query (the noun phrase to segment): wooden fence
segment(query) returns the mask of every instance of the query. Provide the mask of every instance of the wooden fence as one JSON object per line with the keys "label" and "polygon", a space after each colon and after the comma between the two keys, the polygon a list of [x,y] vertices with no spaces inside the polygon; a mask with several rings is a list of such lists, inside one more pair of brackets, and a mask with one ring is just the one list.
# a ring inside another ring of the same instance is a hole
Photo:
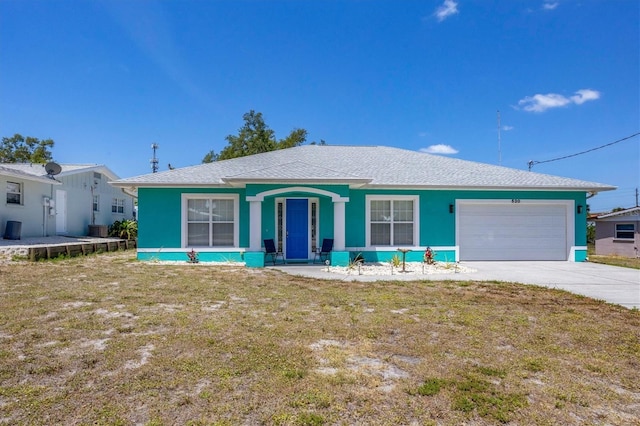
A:
{"label": "wooden fence", "polygon": [[136,248],[136,240],[111,240],[113,241],[97,242],[74,243],[70,244],[33,247],[28,248],[28,256],[29,260],[34,261],[56,258],[62,256],[72,257],[94,253],[112,252],[114,251],[131,249]]}

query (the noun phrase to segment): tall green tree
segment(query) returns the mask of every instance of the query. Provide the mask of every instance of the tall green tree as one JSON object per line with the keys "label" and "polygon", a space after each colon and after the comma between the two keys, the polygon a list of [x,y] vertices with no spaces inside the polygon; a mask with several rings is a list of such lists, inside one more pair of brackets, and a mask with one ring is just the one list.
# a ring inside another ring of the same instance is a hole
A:
{"label": "tall green tree", "polygon": [[218,157],[218,153],[217,155],[214,150],[211,150],[203,157],[202,162],[203,164],[207,163],[211,163],[215,161],[217,161]]}
{"label": "tall green tree", "polygon": [[243,115],[244,124],[239,130],[237,135],[229,135],[225,138],[229,144],[217,155],[211,150],[202,161],[209,160],[223,160],[288,148],[298,146],[302,144],[306,141],[307,133],[306,129],[294,129],[286,138],[279,140],[276,139],[275,132],[266,125],[263,118],[262,113],[251,110]]}
{"label": "tall green tree", "polygon": [[19,134],[16,134],[12,137],[3,137],[0,146],[0,163],[46,163],[52,160],[51,148],[55,145],[53,139],[45,139],[41,140],[37,138],[27,136],[26,138]]}

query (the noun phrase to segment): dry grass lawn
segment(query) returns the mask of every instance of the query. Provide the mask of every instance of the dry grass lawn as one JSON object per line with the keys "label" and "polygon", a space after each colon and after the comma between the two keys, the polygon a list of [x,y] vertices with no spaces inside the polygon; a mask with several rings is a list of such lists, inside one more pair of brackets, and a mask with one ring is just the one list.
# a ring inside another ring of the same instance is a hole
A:
{"label": "dry grass lawn", "polygon": [[618,256],[607,256],[601,255],[589,254],[589,262],[598,263],[637,269],[640,269],[640,258],[630,258]]}
{"label": "dry grass lawn", "polygon": [[127,252],[37,263],[15,262],[0,265],[0,424],[165,425],[308,425],[337,424],[408,425],[509,424],[529,425],[640,424],[640,312],[549,289],[496,282],[384,282],[370,283],[325,281],[289,276],[275,271],[200,265],[163,265],[136,262],[133,253]]}

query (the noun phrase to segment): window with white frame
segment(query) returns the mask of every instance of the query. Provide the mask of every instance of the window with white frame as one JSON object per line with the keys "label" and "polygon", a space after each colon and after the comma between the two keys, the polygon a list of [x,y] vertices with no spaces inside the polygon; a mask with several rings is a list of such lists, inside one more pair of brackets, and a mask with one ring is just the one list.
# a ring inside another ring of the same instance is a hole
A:
{"label": "window with white frame", "polygon": [[112,213],[115,213],[124,214],[124,208],[125,200],[123,199],[113,198],[112,201]]}
{"label": "window with white frame", "polygon": [[100,199],[99,194],[97,195],[93,195],[93,210],[94,212],[98,212],[99,210]]}
{"label": "window with white frame", "polygon": [[22,205],[22,186],[20,183],[12,182],[7,182],[6,189],[6,204],[13,204]]}
{"label": "window with white frame", "polygon": [[186,213],[186,219],[185,242],[187,246],[222,247],[235,247],[238,243],[238,196],[217,195],[199,196],[189,196],[185,199]]}
{"label": "window with white frame", "polygon": [[418,233],[417,220],[417,214],[418,198],[413,196],[401,196],[397,197],[385,196],[367,196],[367,245],[372,246],[412,246],[417,245],[417,237]]}
{"label": "window with white frame", "polygon": [[615,225],[615,239],[620,239],[627,240],[625,239],[633,240],[635,232],[635,225],[632,223],[620,223]]}

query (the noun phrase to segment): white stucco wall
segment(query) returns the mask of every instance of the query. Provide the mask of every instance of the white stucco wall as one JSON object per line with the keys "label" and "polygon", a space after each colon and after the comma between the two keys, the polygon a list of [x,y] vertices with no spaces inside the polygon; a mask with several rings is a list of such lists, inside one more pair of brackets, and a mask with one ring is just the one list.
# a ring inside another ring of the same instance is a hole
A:
{"label": "white stucco wall", "polygon": [[[53,188],[60,185],[54,185],[20,179],[14,177],[0,176],[0,189],[1,193],[0,206],[0,237],[5,236],[6,225],[7,221],[18,221],[22,223],[21,228],[21,236],[26,237],[36,237],[50,235],[55,229],[55,217],[47,215],[43,203],[44,197],[49,197]],[[7,182],[12,182],[21,184],[22,190],[22,204],[19,205],[7,203]]]}
{"label": "white stucco wall", "polygon": [[[134,219],[134,199],[121,190],[110,185],[107,176],[101,173],[101,179],[94,179],[94,171],[90,171],[55,177],[62,185],[57,185],[21,179],[16,177],[0,175],[0,238],[4,237],[7,221],[21,221],[21,238],[57,235],[83,236],[88,234],[88,226],[91,222],[93,200],[91,187],[94,187],[94,194],[99,195],[99,210],[95,215],[95,225],[111,225],[115,220]],[[56,200],[58,190],[66,191],[67,197],[66,232],[60,232],[56,227],[56,215],[62,214],[57,205],[54,209],[44,208],[44,197]],[[7,204],[7,182],[21,183],[23,200],[21,205]],[[114,198],[124,199],[124,213],[112,213],[112,203]]]}

